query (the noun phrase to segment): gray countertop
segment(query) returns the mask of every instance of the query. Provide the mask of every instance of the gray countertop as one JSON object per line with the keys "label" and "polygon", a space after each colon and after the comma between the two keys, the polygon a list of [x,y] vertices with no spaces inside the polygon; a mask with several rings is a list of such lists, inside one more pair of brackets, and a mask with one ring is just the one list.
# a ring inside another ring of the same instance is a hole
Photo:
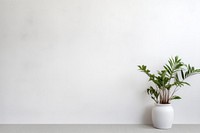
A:
{"label": "gray countertop", "polygon": [[182,125],[184,124],[177,125],[173,125],[173,127],[171,129],[165,130],[156,129],[151,126],[153,125],[142,125],[122,124],[112,124],[114,125],[108,124],[1,124],[0,127],[0,133],[161,133],[159,132],[166,133],[200,133],[200,124],[192,125]]}

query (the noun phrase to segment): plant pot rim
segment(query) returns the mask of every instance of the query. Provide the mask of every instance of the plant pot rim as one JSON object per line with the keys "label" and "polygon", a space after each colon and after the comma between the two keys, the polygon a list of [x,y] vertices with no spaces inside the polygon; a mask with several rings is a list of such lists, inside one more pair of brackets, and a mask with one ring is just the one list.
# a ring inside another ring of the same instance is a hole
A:
{"label": "plant pot rim", "polygon": [[156,106],[171,106],[172,104],[171,103],[167,104],[165,104],[155,103]]}

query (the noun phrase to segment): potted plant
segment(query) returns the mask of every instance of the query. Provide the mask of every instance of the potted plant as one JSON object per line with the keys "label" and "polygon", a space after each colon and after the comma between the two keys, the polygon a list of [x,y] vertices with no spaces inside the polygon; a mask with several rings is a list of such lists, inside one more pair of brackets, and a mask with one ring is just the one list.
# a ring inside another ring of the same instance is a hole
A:
{"label": "potted plant", "polygon": [[193,75],[200,73],[200,69],[196,69],[189,64],[187,64],[183,63],[181,59],[177,56],[174,57],[170,58],[169,57],[168,63],[164,65],[162,70],[158,71],[157,70],[157,74],[152,74],[148,68],[147,70],[147,66],[143,65],[138,65],[139,70],[144,73],[149,77],[149,81],[153,82],[154,86],[150,86],[147,90],[147,94],[149,94],[154,101],[155,105],[152,110],[152,118],[153,126],[156,128],[163,129],[167,129],[171,128],[173,121],[174,117],[174,113],[173,108],[171,105],[171,101],[177,99],[181,99],[181,97],[174,94],[179,90],[179,89],[185,85],[190,85],[189,83],[184,80]]}

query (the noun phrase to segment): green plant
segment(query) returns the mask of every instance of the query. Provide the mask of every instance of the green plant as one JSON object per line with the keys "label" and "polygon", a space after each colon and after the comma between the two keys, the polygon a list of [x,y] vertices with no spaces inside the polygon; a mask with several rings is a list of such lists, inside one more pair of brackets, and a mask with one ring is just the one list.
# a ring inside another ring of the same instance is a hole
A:
{"label": "green plant", "polygon": [[185,81],[185,79],[195,74],[199,74],[200,73],[200,69],[196,69],[189,64],[184,64],[178,56],[173,57],[168,60],[168,63],[164,65],[162,70],[159,71],[158,70],[156,76],[155,74],[151,74],[149,69],[144,65],[138,65],[140,71],[145,73],[149,78],[149,81],[151,81],[155,84],[154,88],[153,86],[150,86],[147,90],[147,92],[156,103],[163,104],[169,104],[171,100],[177,99],[181,99],[181,97],[176,95],[174,95],[179,89],[185,85],[190,85],[189,83]]}

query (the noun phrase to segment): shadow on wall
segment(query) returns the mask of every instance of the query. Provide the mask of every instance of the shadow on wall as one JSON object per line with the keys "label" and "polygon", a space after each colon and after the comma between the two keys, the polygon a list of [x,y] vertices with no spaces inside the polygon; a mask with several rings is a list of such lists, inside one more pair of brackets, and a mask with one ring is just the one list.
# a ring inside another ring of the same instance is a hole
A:
{"label": "shadow on wall", "polygon": [[152,110],[152,106],[148,105],[150,106],[146,106],[142,115],[142,123],[145,124],[152,124],[151,114]]}
{"label": "shadow on wall", "polygon": [[[141,89],[139,93],[140,93],[141,101],[141,103],[140,103],[142,106],[141,119],[141,123],[144,124],[152,124],[152,120],[151,116],[152,110],[153,105],[151,101],[150,103],[149,97],[145,89]],[[146,87],[150,85],[148,84],[144,85],[144,83],[142,87],[141,85],[140,88],[148,88]],[[140,82],[139,80],[138,82]]]}

